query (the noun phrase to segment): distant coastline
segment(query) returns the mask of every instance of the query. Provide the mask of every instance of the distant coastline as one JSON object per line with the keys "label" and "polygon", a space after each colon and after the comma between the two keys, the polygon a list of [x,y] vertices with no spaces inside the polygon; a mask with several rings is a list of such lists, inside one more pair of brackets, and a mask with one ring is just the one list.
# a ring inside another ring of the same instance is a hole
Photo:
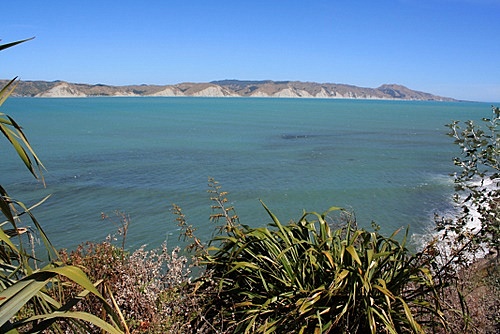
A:
{"label": "distant coastline", "polygon": [[[291,81],[255,81],[223,80],[206,83],[183,83],[172,85],[139,85],[117,86],[98,84],[93,85],[87,84],[71,83],[63,81],[20,81],[12,96],[25,97],[97,97],[101,96],[116,97],[138,96],[193,97],[258,97],[291,98],[317,98],[350,99],[397,100],[434,101],[447,101],[452,102],[457,100],[452,98],[439,96],[429,93],[413,90],[399,84],[384,84],[377,88],[368,88],[342,84]],[[8,80],[0,80],[0,84],[5,85]]]}

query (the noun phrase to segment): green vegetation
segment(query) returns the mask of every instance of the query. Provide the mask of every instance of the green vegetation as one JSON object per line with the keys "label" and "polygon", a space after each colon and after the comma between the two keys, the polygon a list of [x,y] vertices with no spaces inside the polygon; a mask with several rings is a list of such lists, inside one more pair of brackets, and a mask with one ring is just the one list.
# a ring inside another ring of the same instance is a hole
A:
{"label": "green vegetation", "polygon": [[[79,267],[65,265],[60,259],[57,252],[48,239],[39,223],[26,205],[12,198],[2,186],[0,186],[0,210],[5,220],[1,220],[0,237],[0,333],[15,333],[27,331],[37,332],[50,328],[54,331],[62,331],[64,327],[78,331],[83,331],[91,325],[111,333],[121,333],[118,318],[101,294]],[[20,127],[11,117],[0,112],[0,130],[33,176],[43,180],[41,173],[43,166]],[[28,216],[44,243],[50,262],[42,268],[37,268],[37,259],[30,251],[30,232],[20,219],[24,215]],[[71,307],[90,293],[97,297],[97,302],[103,307],[105,318],[88,313],[71,311]],[[63,296],[58,293],[64,284],[64,278],[79,286],[78,296]],[[0,90],[0,105],[5,101],[15,88],[16,78]],[[0,51],[26,41],[27,40],[0,45]],[[64,324],[60,324],[55,320],[62,320]]]}
{"label": "green vegetation", "polygon": [[[426,297],[436,295],[432,277],[423,255],[412,256],[403,242],[395,241],[396,232],[388,238],[382,236],[376,231],[370,232],[356,227],[351,215],[338,208],[332,208],[323,214],[306,213],[297,221],[285,225],[263,204],[272,220],[268,227],[253,228],[238,224],[235,216],[228,214],[233,208],[225,208],[226,199],[215,181],[211,181],[210,185],[217,212],[213,219],[225,218],[225,224],[219,230],[223,233],[212,240],[211,246],[199,253],[201,261],[218,287],[217,294],[212,300],[205,316],[216,319],[218,314],[223,316],[222,326],[235,332],[256,333],[325,333],[330,332],[349,333],[406,332],[423,333],[422,324],[415,318],[441,320],[438,304],[427,302]],[[347,218],[338,228],[331,230],[326,215],[334,211],[341,213],[341,218]]]}
{"label": "green vegetation", "polygon": [[[46,199],[29,207],[13,199],[0,185],[0,208],[5,220],[0,226],[0,333],[64,332],[91,333],[443,333],[498,333],[500,279],[498,267],[499,235],[498,200],[498,151],[497,126],[500,110],[493,107],[493,119],[485,119],[487,130],[483,130],[470,121],[462,131],[457,121],[450,125],[451,133],[465,157],[454,159],[462,172],[456,175],[457,199],[464,213],[456,219],[440,219],[437,230],[444,231],[415,255],[407,247],[408,228],[399,237],[400,229],[388,237],[381,235],[376,224],[371,231],[358,228],[354,215],[340,208],[332,207],[324,213],[306,212],[298,220],[283,224],[263,202],[271,222],[255,229],[241,223],[233,207],[228,207],[227,194],[215,180],[209,179],[209,190],[213,213],[210,218],[217,225],[213,238],[205,242],[196,237],[196,229],[188,223],[180,207],[174,205],[173,210],[183,238],[190,241],[187,250],[192,254],[191,263],[178,247],[170,251],[163,244],[159,249],[147,250],[143,247],[129,253],[124,246],[130,221],[126,213],[117,212],[120,239],[115,246],[113,236],[100,243],[86,243],[71,252],[56,251],[31,211]],[[43,167],[19,125],[7,115],[0,114],[0,130],[33,176],[43,182]],[[41,268],[30,244],[31,232],[21,219],[23,215],[28,217],[43,242],[48,255],[48,263]],[[16,84],[15,78],[0,90],[0,106],[12,92]],[[494,252],[489,258],[478,261],[470,260],[483,245]],[[473,215],[471,211],[476,211],[481,225],[476,231],[468,228]],[[23,42],[0,45],[1,51]],[[445,251],[439,246],[444,243],[450,246]],[[103,213],[103,219],[114,220]]]}
{"label": "green vegetation", "polygon": [[500,328],[500,271],[498,266],[500,246],[499,187],[499,155],[500,141],[498,125],[500,118],[500,108],[492,106],[492,118],[483,118],[483,125],[470,121],[464,122],[465,126],[461,129],[461,122],[455,121],[447,126],[451,131],[447,134],[453,138],[461,152],[460,156],[454,158],[454,163],[459,169],[454,175],[456,193],[453,198],[461,211],[456,218],[439,218],[437,222],[437,230],[440,234],[429,247],[438,259],[434,276],[445,283],[440,292],[442,301],[446,306],[445,314],[451,332],[499,333]]}
{"label": "green vegetation", "polygon": [[[492,118],[483,118],[484,127],[477,125],[472,121],[465,122],[465,126],[462,130],[458,121],[448,125],[450,129],[449,136],[455,139],[455,144],[462,150],[462,156],[454,159],[454,164],[461,169],[455,175],[455,183],[457,192],[454,200],[461,206],[462,214],[454,221],[447,221],[439,226],[439,230],[444,230],[446,234],[457,235],[456,241],[466,246],[468,252],[475,253],[481,248],[486,248],[498,254],[500,250],[500,218],[499,214],[500,206],[500,192],[498,186],[500,179],[500,138],[497,126],[500,120],[500,108],[492,107]],[[474,221],[478,222],[477,227],[473,225]]]}

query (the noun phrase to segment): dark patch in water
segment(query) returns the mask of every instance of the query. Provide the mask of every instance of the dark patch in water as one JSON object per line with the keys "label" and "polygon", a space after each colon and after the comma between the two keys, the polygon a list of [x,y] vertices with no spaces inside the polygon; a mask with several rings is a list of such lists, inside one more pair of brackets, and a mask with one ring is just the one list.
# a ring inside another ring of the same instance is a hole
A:
{"label": "dark patch in water", "polygon": [[299,139],[303,139],[317,137],[320,135],[301,134],[284,134],[280,136],[282,137],[280,138],[287,140]]}

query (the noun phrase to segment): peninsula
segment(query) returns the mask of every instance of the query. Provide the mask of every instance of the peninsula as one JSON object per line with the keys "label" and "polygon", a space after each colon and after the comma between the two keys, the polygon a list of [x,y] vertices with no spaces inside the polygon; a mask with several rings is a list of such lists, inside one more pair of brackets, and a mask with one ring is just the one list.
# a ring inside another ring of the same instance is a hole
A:
{"label": "peninsula", "polygon": [[[384,84],[377,88],[368,88],[351,85],[330,83],[323,83],[292,81],[273,81],[269,80],[259,81],[224,80],[205,83],[183,83],[171,85],[137,85],[115,86],[100,84],[92,84],[71,83],[63,81],[19,81],[13,96],[30,97],[86,97],[109,96],[173,96],[224,97],[272,97],[295,98],[331,98],[354,99],[380,99],[403,100],[446,101],[457,101],[452,98],[439,96],[419,91],[412,90],[404,86],[396,84]],[[5,85],[8,80],[0,80],[0,85]]]}

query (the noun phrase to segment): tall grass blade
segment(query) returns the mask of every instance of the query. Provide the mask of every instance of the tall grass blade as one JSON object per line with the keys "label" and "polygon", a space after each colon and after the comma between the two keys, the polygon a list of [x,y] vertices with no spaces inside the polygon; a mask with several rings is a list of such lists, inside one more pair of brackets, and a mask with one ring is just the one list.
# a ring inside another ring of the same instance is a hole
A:
{"label": "tall grass blade", "polygon": [[[15,78],[8,82],[0,91],[0,106],[4,103],[6,99],[10,96],[17,86],[17,77],[15,77]],[[3,123],[8,125],[12,125],[11,123],[2,118],[0,118],[0,123]],[[0,112],[0,116],[5,116],[5,114],[1,113]]]}
{"label": "tall grass blade", "polygon": [[30,38],[13,42],[0,45],[0,51],[14,46],[25,42],[31,40],[32,40],[36,37],[32,37]]}
{"label": "tall grass blade", "polygon": [[114,327],[110,324],[96,316],[92,314],[84,312],[77,311],[67,312],[61,312],[57,311],[49,314],[44,314],[33,316],[18,323],[15,325],[22,325],[42,320],[49,320],[56,319],[54,320],[66,319],[84,321],[92,324],[96,326],[106,332],[112,334],[124,334],[121,330]]}

